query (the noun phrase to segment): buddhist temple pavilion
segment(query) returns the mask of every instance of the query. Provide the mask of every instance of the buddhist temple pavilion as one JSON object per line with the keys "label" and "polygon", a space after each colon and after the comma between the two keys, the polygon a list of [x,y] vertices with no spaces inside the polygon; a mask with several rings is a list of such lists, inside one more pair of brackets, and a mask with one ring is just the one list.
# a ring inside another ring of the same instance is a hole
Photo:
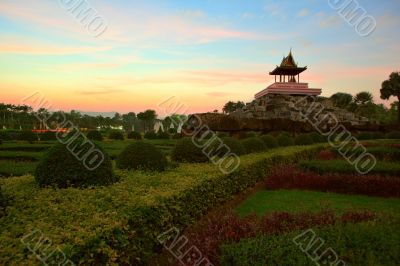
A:
{"label": "buddhist temple pavilion", "polygon": [[308,95],[317,96],[321,94],[321,89],[309,88],[307,83],[300,83],[300,74],[308,68],[306,67],[298,67],[294,59],[291,50],[288,56],[284,57],[280,65],[276,67],[273,71],[269,72],[270,75],[274,75],[275,79],[275,83],[272,84],[265,89],[257,93],[254,97],[257,99],[266,95],[271,94],[296,95]]}

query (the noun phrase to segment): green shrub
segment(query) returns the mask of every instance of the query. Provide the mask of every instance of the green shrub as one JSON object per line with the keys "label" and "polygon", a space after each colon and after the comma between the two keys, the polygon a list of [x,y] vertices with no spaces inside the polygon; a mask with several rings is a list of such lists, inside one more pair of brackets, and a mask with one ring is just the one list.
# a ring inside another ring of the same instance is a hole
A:
{"label": "green shrub", "polygon": [[39,137],[41,141],[48,141],[57,140],[56,136],[56,132],[51,131],[47,131],[45,132],[40,134]]}
{"label": "green shrub", "polygon": [[112,130],[109,134],[108,138],[114,140],[124,140],[124,135],[122,131],[118,130]]}
{"label": "green shrub", "polygon": [[387,133],[386,136],[387,139],[400,139],[400,131],[394,131]]}
{"label": "green shrub", "polygon": [[150,143],[146,143],[142,141],[138,141],[131,144],[126,147],[120,154],[117,158],[116,163],[117,167],[121,169],[136,170],[149,170],[162,171],[166,169],[167,163],[166,158],[160,150]]}
{"label": "green shrub", "polygon": [[102,141],[103,139],[101,132],[97,130],[92,130],[87,133],[87,138],[93,140],[98,141]]}
{"label": "green shrub", "polygon": [[321,143],[326,142],[326,137],[325,137],[317,132],[313,132],[309,133],[309,135],[313,141],[313,143]]}
{"label": "green shrub", "polygon": [[257,133],[252,131],[248,132],[246,132],[245,137],[246,138],[252,138],[257,137]]}
{"label": "green shrub", "polygon": [[[227,154],[230,152],[239,156],[243,154],[245,154],[245,150],[243,146],[240,141],[234,138],[230,137],[219,138],[222,142],[222,143],[218,141],[213,141],[212,145],[214,145],[214,148],[218,149],[214,155],[220,156],[221,157]],[[219,149],[217,147],[221,146]]]}
{"label": "green shrub", "polygon": [[[108,155],[100,146],[82,138],[78,138],[68,144],[57,144],[50,149],[43,157],[39,163],[34,173],[35,179],[40,187],[50,186],[62,188],[71,187],[85,187],[95,185],[107,185],[117,181],[117,177],[114,175],[111,161]],[[91,147],[97,148],[97,152],[91,152]],[[90,161],[99,156],[97,160],[93,161]],[[95,168],[90,170],[86,167]]]}
{"label": "green shrub", "polygon": [[170,139],[170,134],[167,132],[159,131],[157,135],[157,138],[160,139]]}
{"label": "green shrub", "polygon": [[314,143],[313,140],[309,134],[298,134],[295,139],[295,144],[298,145],[310,145]]}
{"label": "green shrub", "polygon": [[289,135],[285,133],[280,134],[277,138],[277,139],[279,146],[284,146],[282,147],[289,146],[293,146],[294,144],[293,138]]}
{"label": "green shrub", "polygon": [[144,136],[145,139],[157,139],[158,137],[157,133],[156,133],[153,131],[149,131],[145,133]]}
{"label": "green shrub", "polygon": [[38,139],[38,138],[37,134],[31,131],[27,130],[28,131],[22,131],[20,134],[18,139],[20,140],[27,141],[31,142],[39,140]]}
{"label": "green shrub", "polygon": [[178,140],[175,146],[172,150],[171,156],[172,160],[179,162],[190,162],[197,163],[206,162],[209,160],[207,156],[203,153],[202,148],[197,147],[193,142],[191,138],[183,138],[179,140]]}
{"label": "green shrub", "polygon": [[279,146],[277,141],[273,136],[269,135],[263,135],[259,138],[263,141],[267,148],[275,148]]}
{"label": "green shrub", "polygon": [[263,141],[260,139],[256,137],[250,137],[252,138],[247,138],[241,141],[242,144],[246,152],[246,153],[250,153],[257,152],[265,151],[267,148]]}
{"label": "green shrub", "polygon": [[141,133],[134,131],[132,131],[127,134],[127,138],[130,139],[141,140],[142,138],[142,137]]}
{"label": "green shrub", "polygon": [[0,140],[0,145],[4,144],[3,143],[3,140],[1,138]]}

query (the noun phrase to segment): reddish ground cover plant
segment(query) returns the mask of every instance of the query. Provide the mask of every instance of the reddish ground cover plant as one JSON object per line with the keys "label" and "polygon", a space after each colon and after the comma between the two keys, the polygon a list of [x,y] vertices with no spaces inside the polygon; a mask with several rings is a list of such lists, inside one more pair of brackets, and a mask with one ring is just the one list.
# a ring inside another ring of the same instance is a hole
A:
{"label": "reddish ground cover plant", "polygon": [[300,170],[294,166],[286,166],[274,168],[266,181],[266,185],[268,189],[300,189],[349,194],[358,194],[370,196],[389,197],[400,197],[400,178],[394,177],[386,177],[375,175],[340,174],[330,173],[322,175],[313,172]]}
{"label": "reddish ground cover plant", "polygon": [[317,155],[317,160],[330,160],[334,158],[336,156],[331,152],[333,151],[327,150],[324,150],[320,151]]}
{"label": "reddish ground cover plant", "polygon": [[336,223],[354,223],[372,220],[377,217],[374,213],[367,211],[348,211],[341,215],[335,215],[333,211],[328,211],[319,213],[307,213],[293,214],[286,212],[278,212],[267,214],[260,219],[253,215],[241,218],[232,213],[224,214],[214,214],[205,221],[198,224],[189,232],[184,234],[189,240],[190,244],[196,246],[214,265],[218,265],[219,250],[219,246],[226,243],[239,242],[241,239],[253,237],[260,234],[278,234],[307,229],[311,227],[324,226],[332,225]]}

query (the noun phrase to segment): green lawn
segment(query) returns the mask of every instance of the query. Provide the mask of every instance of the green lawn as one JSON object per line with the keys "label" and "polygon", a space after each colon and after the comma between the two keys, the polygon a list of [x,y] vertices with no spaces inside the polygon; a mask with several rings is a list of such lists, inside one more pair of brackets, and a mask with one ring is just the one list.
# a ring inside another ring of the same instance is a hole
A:
{"label": "green lawn", "polygon": [[[320,238],[324,241],[310,247],[309,255],[315,257],[314,250],[320,245],[318,252],[320,254],[329,248],[335,252],[338,257],[337,261],[342,260],[345,264],[333,264],[336,265],[358,265],[362,266],[385,265],[398,265],[400,258],[400,231],[395,228],[399,228],[399,220],[389,220],[391,221],[369,222],[354,224],[339,224],[322,228],[311,228],[315,233],[315,239]],[[238,243],[234,243],[223,245],[220,250],[221,255],[220,260],[220,266],[253,266],[276,265],[333,265],[324,263],[317,264],[300,249],[293,239],[306,230],[280,235],[260,235],[254,238],[244,239]],[[301,238],[296,242],[305,247],[312,240],[309,233],[309,239]]]}
{"label": "green lawn", "polygon": [[310,211],[315,212],[331,209],[340,212],[353,208],[360,209],[366,209],[378,212],[385,212],[393,214],[400,213],[400,199],[382,198],[354,195],[346,195],[331,193],[315,192],[311,191],[289,190],[278,190],[274,191],[266,190],[262,190],[247,199],[233,210],[240,216],[245,216],[252,213],[256,213],[258,216],[275,211],[285,211],[293,213],[306,212]]}

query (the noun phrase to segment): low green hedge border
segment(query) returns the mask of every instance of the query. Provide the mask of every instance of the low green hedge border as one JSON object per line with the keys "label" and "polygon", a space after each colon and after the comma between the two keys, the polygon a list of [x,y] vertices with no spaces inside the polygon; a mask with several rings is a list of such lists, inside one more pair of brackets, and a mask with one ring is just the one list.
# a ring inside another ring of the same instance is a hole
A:
{"label": "low green hedge border", "polygon": [[217,167],[208,163],[202,164],[183,164],[173,171],[160,174],[126,173],[121,171],[122,181],[108,187],[79,190],[71,188],[63,190],[39,189],[35,185],[32,177],[21,177],[5,180],[3,188],[5,193],[13,196],[14,205],[8,207],[7,215],[0,220],[2,229],[0,237],[4,250],[0,256],[0,264],[16,263],[21,264],[30,264],[35,258],[21,243],[19,239],[36,228],[41,230],[52,240],[53,245],[59,247],[65,254],[67,258],[78,264],[93,265],[130,265],[145,265],[151,256],[162,249],[157,240],[157,236],[174,226],[181,229],[194,222],[205,213],[219,204],[228,200],[235,194],[248,188],[265,178],[272,166],[278,163],[294,163],[300,160],[314,157],[317,152],[324,149],[327,145],[312,145],[310,146],[281,148],[273,151],[242,156],[239,169],[227,176],[218,171]]}

